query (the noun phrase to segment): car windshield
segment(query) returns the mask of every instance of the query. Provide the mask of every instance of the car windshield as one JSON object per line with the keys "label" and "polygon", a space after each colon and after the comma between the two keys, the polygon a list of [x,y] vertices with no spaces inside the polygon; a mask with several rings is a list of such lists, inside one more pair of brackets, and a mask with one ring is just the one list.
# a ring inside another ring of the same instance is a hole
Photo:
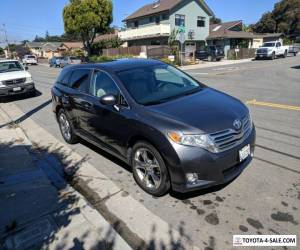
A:
{"label": "car windshield", "polygon": [[274,47],[275,45],[275,43],[265,43],[264,42],[263,47]]}
{"label": "car windshield", "polygon": [[35,56],[27,56],[27,58],[31,59],[35,59]]}
{"label": "car windshield", "polygon": [[119,77],[128,91],[138,104],[139,103],[145,105],[153,105],[165,102],[187,95],[200,91],[204,86],[199,84],[198,82],[193,79],[177,69],[169,65],[155,65],[157,66],[152,66],[140,68],[136,68],[124,71],[121,71],[117,73]]}
{"label": "car windshield", "polygon": [[10,72],[15,71],[20,71],[24,70],[22,66],[19,62],[15,61],[9,61],[5,62],[0,62],[0,73]]}

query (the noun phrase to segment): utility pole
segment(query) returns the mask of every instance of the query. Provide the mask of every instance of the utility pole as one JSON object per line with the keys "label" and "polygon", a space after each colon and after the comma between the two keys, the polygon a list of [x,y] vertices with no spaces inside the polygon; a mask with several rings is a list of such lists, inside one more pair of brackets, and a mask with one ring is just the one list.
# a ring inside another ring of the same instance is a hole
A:
{"label": "utility pole", "polygon": [[9,44],[7,36],[7,33],[5,24],[3,22],[2,26],[3,24],[3,29],[5,37],[5,40],[7,44],[8,55],[10,55],[10,51]]}

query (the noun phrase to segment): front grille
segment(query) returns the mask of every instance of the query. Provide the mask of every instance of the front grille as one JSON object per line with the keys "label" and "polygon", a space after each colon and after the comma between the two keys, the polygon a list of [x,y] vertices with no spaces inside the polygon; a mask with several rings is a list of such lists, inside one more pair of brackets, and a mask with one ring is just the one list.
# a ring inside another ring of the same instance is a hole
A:
{"label": "front grille", "polygon": [[264,54],[268,53],[268,50],[266,49],[258,49],[257,52],[259,54]]}
{"label": "front grille", "polygon": [[210,134],[210,136],[217,147],[219,152],[222,152],[230,149],[240,144],[250,135],[252,128],[251,120],[249,116],[248,116],[242,119],[242,127],[239,131],[232,129],[228,129],[218,132]]}
{"label": "front grille", "polygon": [[26,79],[27,78],[18,78],[20,79],[15,79],[4,81],[4,84],[7,85],[11,85],[16,84],[25,83]]}

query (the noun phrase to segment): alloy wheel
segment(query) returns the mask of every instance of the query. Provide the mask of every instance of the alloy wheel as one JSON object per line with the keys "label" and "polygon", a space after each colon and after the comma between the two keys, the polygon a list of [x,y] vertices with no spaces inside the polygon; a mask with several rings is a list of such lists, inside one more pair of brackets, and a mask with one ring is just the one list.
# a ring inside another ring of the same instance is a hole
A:
{"label": "alloy wheel", "polygon": [[61,131],[63,135],[66,140],[70,140],[71,138],[71,129],[70,124],[65,114],[63,113],[61,113],[59,118],[59,122],[61,129]]}
{"label": "alloy wheel", "polygon": [[140,180],[145,186],[146,188],[154,190],[159,188],[161,184],[162,178],[161,169],[159,164],[153,153],[151,153],[148,149],[144,148],[139,148],[136,152],[134,156],[134,167],[136,171],[137,175],[137,176]]}

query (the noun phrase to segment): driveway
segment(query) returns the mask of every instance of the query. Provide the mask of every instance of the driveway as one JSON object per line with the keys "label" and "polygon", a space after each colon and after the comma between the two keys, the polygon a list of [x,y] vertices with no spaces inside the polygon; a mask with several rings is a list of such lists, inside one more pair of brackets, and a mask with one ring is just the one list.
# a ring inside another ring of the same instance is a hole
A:
{"label": "driveway", "polygon": [[[300,100],[300,56],[272,61],[255,61],[247,63],[185,71],[205,84],[234,96],[247,103],[250,107],[257,130],[257,146],[254,160],[241,176],[226,186],[183,195],[175,193],[156,199],[143,192],[135,183],[128,167],[119,161],[85,142],[72,146],[74,150],[83,156],[89,155],[89,162],[153,213],[171,225],[202,249],[232,249],[232,234],[296,234],[300,238]],[[60,70],[41,66],[33,66],[29,69],[41,94],[37,97],[29,99],[18,98],[15,102],[24,113],[23,119],[30,117],[58,139],[63,141],[51,109],[50,89]]]}

